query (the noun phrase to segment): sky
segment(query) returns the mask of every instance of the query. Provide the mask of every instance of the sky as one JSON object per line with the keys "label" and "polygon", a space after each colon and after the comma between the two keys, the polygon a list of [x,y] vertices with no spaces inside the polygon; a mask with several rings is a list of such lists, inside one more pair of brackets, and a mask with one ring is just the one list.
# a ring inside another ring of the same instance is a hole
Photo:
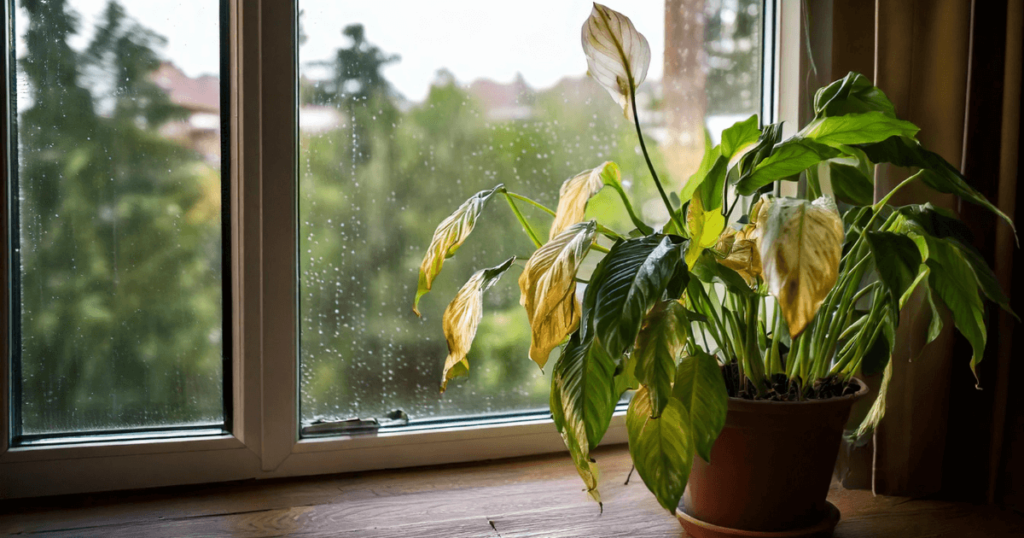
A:
{"label": "sky", "polygon": [[[501,2],[489,0],[299,0],[303,29],[309,38],[300,51],[300,63],[331,59],[336,48],[348,46],[348,39],[341,35],[341,29],[351,23],[363,23],[368,41],[388,53],[398,53],[402,60],[383,69],[386,78],[407,98],[416,102],[424,99],[438,69],[446,68],[465,84],[481,77],[508,83],[519,73],[535,88],[549,87],[565,76],[578,76],[586,72],[586,61],[581,48],[580,28],[592,9],[590,0],[522,0]],[[219,56],[210,50],[218,45],[219,0],[120,0],[129,15],[169,40],[161,53],[191,77],[219,72]],[[664,38],[664,0],[604,0],[605,4],[628,15],[653,48],[649,79],[661,79]],[[80,14],[83,32],[70,44],[77,49],[85,46],[108,0],[69,0],[69,4]],[[25,22],[20,8],[17,24],[18,50],[24,50],[21,39]]]}

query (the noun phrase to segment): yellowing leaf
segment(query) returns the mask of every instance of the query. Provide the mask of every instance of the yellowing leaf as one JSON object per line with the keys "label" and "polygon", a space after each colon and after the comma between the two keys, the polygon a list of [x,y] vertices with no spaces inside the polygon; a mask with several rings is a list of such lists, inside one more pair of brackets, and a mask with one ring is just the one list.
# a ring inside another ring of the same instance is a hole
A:
{"label": "yellowing leaf", "polygon": [[453,213],[438,225],[420,267],[418,285],[413,307],[413,311],[419,316],[418,304],[421,297],[431,289],[434,278],[440,273],[445,259],[453,256],[469,235],[475,226],[476,220],[493,194],[502,189],[504,185],[499,185],[492,189],[481,191],[467,200]]}
{"label": "yellowing leaf", "polygon": [[705,211],[699,193],[694,195],[689,206],[687,218],[687,226],[691,235],[691,240],[686,253],[685,258],[688,268],[692,268],[703,250],[717,244],[720,236],[725,227],[725,219],[719,208],[709,211]]}
{"label": "yellowing leaf", "polygon": [[756,279],[762,274],[762,266],[759,249],[755,240],[749,237],[755,235],[755,227],[749,225],[739,232],[729,228],[720,238],[715,248],[720,257],[716,257],[717,262],[735,271],[751,286],[756,285]]}
{"label": "yellowing leaf", "polygon": [[823,197],[812,202],[789,198],[779,198],[772,200],[765,214],[764,205],[758,204],[759,227],[763,227],[759,248],[763,269],[763,275],[771,293],[776,297],[793,338],[800,334],[813,317],[837,280],[844,236],[842,220],[831,198]]}
{"label": "yellowing leaf", "polygon": [[575,277],[580,265],[593,243],[596,230],[596,221],[573,224],[539,249],[530,257],[519,279],[521,294],[520,303],[525,307],[532,331],[529,357],[543,369],[552,350],[562,342],[578,325],[580,317],[580,306],[576,296],[576,286]]}
{"label": "yellowing leaf", "polygon": [[583,221],[588,200],[599,192],[603,186],[612,182],[618,184],[621,180],[620,170],[615,163],[608,161],[591,170],[586,170],[567,180],[562,184],[559,194],[559,202],[549,236],[551,240],[569,227]]}
{"label": "yellowing leaf", "polygon": [[590,16],[582,26],[582,45],[587,58],[589,75],[599,82],[621,106],[627,119],[632,119],[633,111],[631,101],[631,94],[646,77],[651,58],[650,47],[645,37],[636,30],[629,18],[600,4],[595,3]]}
{"label": "yellowing leaf", "polygon": [[476,334],[479,323],[482,317],[482,300],[483,292],[499,280],[515,260],[514,256],[498,266],[478,271],[472,275],[445,310],[443,316],[443,328],[449,352],[444,365],[440,390],[443,394],[448,383],[452,378],[468,374],[469,364],[466,357]]}

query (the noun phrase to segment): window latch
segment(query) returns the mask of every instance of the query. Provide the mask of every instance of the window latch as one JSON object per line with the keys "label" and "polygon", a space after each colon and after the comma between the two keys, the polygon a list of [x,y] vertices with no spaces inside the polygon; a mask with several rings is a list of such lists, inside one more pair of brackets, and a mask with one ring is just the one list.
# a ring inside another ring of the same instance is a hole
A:
{"label": "window latch", "polygon": [[337,421],[331,421],[319,419],[302,428],[301,432],[303,436],[333,435],[356,435],[375,434],[383,427],[407,426],[409,420],[408,415],[402,410],[396,408],[380,419],[374,418],[365,419],[361,418],[353,418]]}

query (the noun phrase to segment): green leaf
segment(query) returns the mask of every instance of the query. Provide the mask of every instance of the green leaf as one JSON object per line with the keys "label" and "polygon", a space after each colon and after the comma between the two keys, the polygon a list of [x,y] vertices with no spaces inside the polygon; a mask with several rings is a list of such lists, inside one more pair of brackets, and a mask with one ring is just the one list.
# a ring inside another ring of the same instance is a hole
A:
{"label": "green leaf", "polygon": [[758,117],[755,113],[747,119],[736,123],[722,132],[721,143],[721,154],[726,160],[730,160],[749,146],[758,142],[761,132],[758,126]]}
{"label": "green leaf", "polygon": [[696,193],[705,208],[710,212],[716,212],[720,211],[722,207],[727,168],[727,159],[723,156],[717,159],[704,180],[698,188]]}
{"label": "green leaf", "polygon": [[860,206],[867,206],[873,204],[873,191],[874,187],[872,179],[865,175],[859,167],[837,163],[833,161],[829,163],[830,176],[833,193],[837,199],[848,204]]}
{"label": "green leaf", "polygon": [[895,325],[891,320],[891,316],[886,316],[879,322],[882,323],[881,333],[871,342],[862,359],[861,368],[864,375],[873,375],[883,372],[891,358],[895,342]]}
{"label": "green leaf", "polygon": [[659,418],[651,418],[651,406],[646,387],[641,387],[633,397],[628,408],[626,419],[630,453],[637,472],[647,487],[655,496],[661,506],[674,514],[685,489],[693,460],[693,449],[687,415],[682,403],[675,398],[671,398]]}
{"label": "green leaf", "polygon": [[692,444],[698,454],[706,461],[710,462],[710,453],[714,442],[725,424],[728,402],[728,394],[722,373],[716,358],[700,349],[695,355],[684,356],[677,368],[672,397],[682,402],[686,420],[690,425]]}
{"label": "green leaf", "polygon": [[636,358],[632,355],[624,355],[613,379],[615,393],[619,398],[628,390],[637,390],[639,387],[639,381],[636,377],[635,371],[636,367]]}
{"label": "green leaf", "polygon": [[895,117],[895,108],[882,91],[871,84],[867,77],[855,72],[850,72],[847,76],[830,84],[816,92],[814,100],[814,105],[816,117],[833,116],[839,116],[854,113],[878,111],[890,117]]}
{"label": "green leaf", "polygon": [[591,496],[599,502],[596,468],[591,460],[590,451],[598,445],[609,425],[619,394],[615,393],[613,380],[615,367],[614,361],[601,345],[593,340],[581,341],[579,330],[571,336],[553,369],[550,402],[553,419]]}
{"label": "green leaf", "polygon": [[944,325],[941,314],[935,302],[932,290],[929,288],[926,295],[930,309],[931,317],[926,338],[926,344],[930,343],[936,340],[940,334]]}
{"label": "green leaf", "polygon": [[867,144],[880,142],[894,136],[913,138],[920,129],[910,122],[897,119],[880,111],[873,111],[863,113],[839,116],[821,117],[815,119],[802,129],[798,135],[829,146],[838,147],[845,145]]}
{"label": "green leaf", "polygon": [[964,244],[972,244],[971,232],[966,225],[946,210],[935,206],[930,203],[925,204],[911,205],[899,207],[897,211],[904,220],[903,226],[910,224],[916,226],[926,234],[938,238],[953,238]]}
{"label": "green leaf", "polygon": [[921,253],[913,240],[903,235],[890,232],[866,232],[866,238],[873,255],[873,260],[881,281],[888,291],[892,299],[892,306],[898,310],[899,300],[910,287],[915,280],[922,262]]}
{"label": "green leaf", "polygon": [[781,140],[783,131],[781,122],[765,126],[755,146],[743,154],[739,161],[739,168],[742,173],[741,179],[749,175],[757,165],[771,155],[775,147]]}
{"label": "green leaf", "polygon": [[994,272],[980,254],[971,246],[955,240],[951,242],[959,248],[961,254],[971,267],[977,282],[988,299],[995,303],[1012,315],[1019,321],[1020,319],[1012,309],[1010,305],[1010,301],[1003,291]]}
{"label": "green leaf", "polygon": [[650,236],[638,239],[630,239],[616,243],[598,265],[585,292],[582,319],[583,338],[587,339],[595,335],[613,356],[620,355],[633,345],[645,314],[661,298],[671,278],[677,274],[677,265],[682,263],[681,248],[685,243],[675,244],[671,236]]}
{"label": "green leaf", "polygon": [[684,306],[677,300],[659,301],[645,317],[644,324],[636,339],[636,346],[631,355],[636,361],[636,376],[639,382],[648,387],[652,408],[652,415],[656,418],[660,415],[672,393],[672,381],[675,376],[676,362],[685,345],[689,329],[689,323]]}
{"label": "green leaf", "polygon": [[827,145],[808,139],[793,137],[775,146],[771,154],[757,165],[749,176],[741,178],[737,183],[736,188],[737,192],[742,195],[751,195],[762,187],[778,180],[789,178],[822,161],[833,158],[839,155],[839,151]]}
{"label": "green leaf", "polygon": [[700,186],[705,181],[713,167],[722,159],[721,146],[714,146],[710,137],[710,133],[705,128],[704,149],[704,153],[700,164],[696,172],[689,177],[679,195],[680,199],[684,201],[689,201]]}
{"label": "green leaf", "polygon": [[972,346],[973,352],[970,366],[976,377],[976,365],[983,359],[987,338],[984,309],[977,282],[970,264],[964,259],[959,249],[947,240],[921,236],[913,238],[927,259],[925,263],[930,269],[929,284],[952,313],[955,325]]}
{"label": "green leaf", "polygon": [[414,301],[413,310],[419,317],[418,303],[422,296],[431,289],[434,278],[440,273],[445,259],[452,257],[467,238],[475,226],[476,221],[491,197],[497,192],[504,189],[503,185],[498,184],[495,188],[478,192],[467,200],[453,213],[439,224],[434,233],[430,244],[420,266],[417,291]]}
{"label": "green leaf", "polygon": [[1011,219],[995,206],[983,195],[971,187],[960,172],[937,154],[923,148],[918,141],[905,137],[895,136],[880,142],[857,146],[875,163],[889,163],[903,167],[914,167],[929,170],[920,178],[924,183],[937,191],[955,195],[964,200],[984,207],[1008,223],[1016,236],[1016,231]]}

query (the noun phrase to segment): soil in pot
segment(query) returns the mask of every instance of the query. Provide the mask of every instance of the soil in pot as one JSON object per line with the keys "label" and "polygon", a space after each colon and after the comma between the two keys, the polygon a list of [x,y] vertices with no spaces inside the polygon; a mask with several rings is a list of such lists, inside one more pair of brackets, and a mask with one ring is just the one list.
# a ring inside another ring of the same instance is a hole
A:
{"label": "soil in pot", "polygon": [[[858,380],[848,388],[833,382],[823,382],[815,393],[821,397],[799,401],[784,383],[775,383],[775,393],[770,400],[749,400],[739,387],[738,376],[730,380],[730,371],[724,370],[731,394],[725,426],[712,448],[710,464],[696,456],[680,509],[683,525],[692,536],[806,536],[829,535],[837,520],[834,508],[826,500],[843,430],[853,403],[868,393],[866,385]],[[720,530],[708,534],[711,528]]]}

